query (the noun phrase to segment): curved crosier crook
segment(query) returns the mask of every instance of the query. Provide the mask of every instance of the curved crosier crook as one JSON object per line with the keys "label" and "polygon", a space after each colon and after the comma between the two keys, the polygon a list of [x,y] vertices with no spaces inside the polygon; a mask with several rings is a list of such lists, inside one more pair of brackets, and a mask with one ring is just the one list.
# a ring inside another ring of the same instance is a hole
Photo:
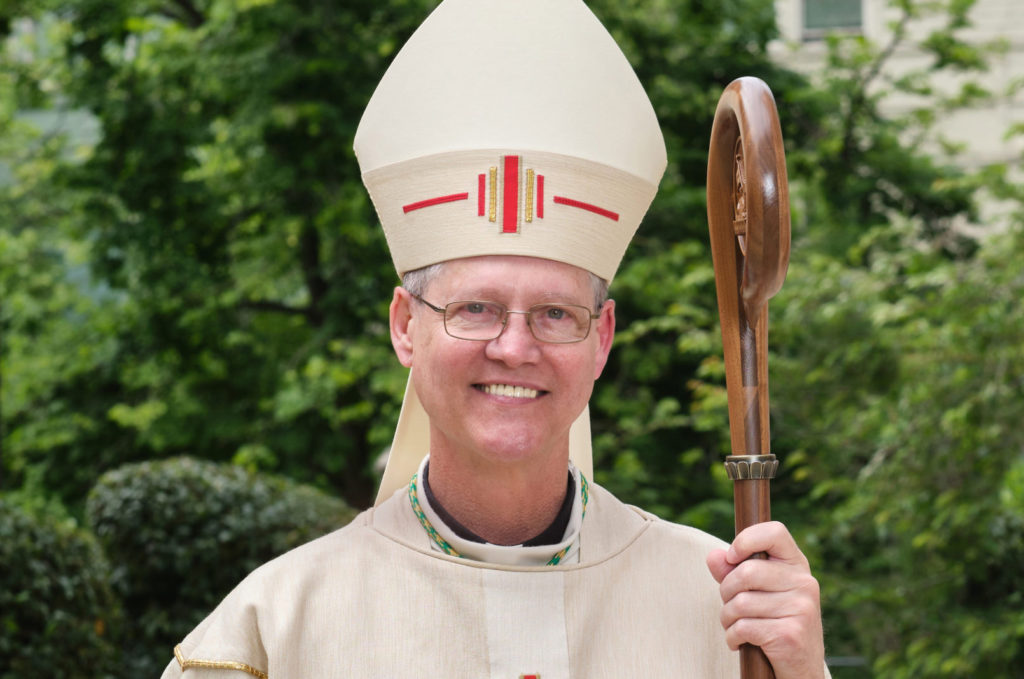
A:
{"label": "curved crosier crook", "polygon": [[[715,222],[731,222],[731,229],[741,249],[742,273],[741,293],[746,313],[752,325],[756,323],[761,311],[782,286],[788,266],[790,247],[790,230],[788,186],[782,135],[773,95],[767,85],[758,78],[746,77],[733,81],[720,96],[713,124],[708,172],[708,213],[712,231],[724,225]],[[724,216],[730,208],[731,217]]]}
{"label": "curved crosier crook", "polygon": [[[781,130],[773,96],[764,81],[747,76],[731,82],[719,100],[712,127],[707,180],[707,207],[726,372],[732,454],[725,460],[729,478],[733,480],[737,533],[752,524],[770,520],[770,482],[779,464],[770,450],[767,356],[768,300],[780,290],[788,267],[790,247],[790,226],[787,176]],[[741,647],[741,674],[744,679],[767,679],[775,677],[770,664],[759,647]]]}

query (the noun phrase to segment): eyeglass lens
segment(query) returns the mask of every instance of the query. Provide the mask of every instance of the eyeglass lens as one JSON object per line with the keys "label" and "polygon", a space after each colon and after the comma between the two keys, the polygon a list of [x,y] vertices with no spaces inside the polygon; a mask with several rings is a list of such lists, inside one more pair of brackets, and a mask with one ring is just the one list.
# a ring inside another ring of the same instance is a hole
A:
{"label": "eyeglass lens", "polygon": [[525,312],[510,312],[503,304],[481,301],[462,301],[448,304],[445,308],[445,329],[453,337],[474,340],[489,340],[498,337],[502,333],[508,313],[525,313],[533,336],[539,341],[561,343],[580,341],[586,338],[590,331],[591,311],[586,307],[563,304],[543,304],[535,305]]}

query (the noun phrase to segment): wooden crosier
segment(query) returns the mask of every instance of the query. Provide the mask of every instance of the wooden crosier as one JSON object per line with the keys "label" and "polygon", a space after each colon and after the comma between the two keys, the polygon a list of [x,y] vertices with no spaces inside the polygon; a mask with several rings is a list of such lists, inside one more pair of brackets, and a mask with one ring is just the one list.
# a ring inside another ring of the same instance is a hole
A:
{"label": "wooden crosier", "polygon": [[[774,100],[768,85],[756,78],[747,77],[734,80],[724,91],[718,103],[712,128],[707,179],[707,207],[726,373],[732,454],[725,461],[734,489],[736,534],[752,524],[770,520],[770,481],[779,463],[770,451],[767,345],[768,319],[767,302],[781,287],[787,271],[790,247],[790,226],[787,177],[782,136]],[[746,645],[740,649],[742,679],[774,679],[774,673],[767,658],[759,647]]]}

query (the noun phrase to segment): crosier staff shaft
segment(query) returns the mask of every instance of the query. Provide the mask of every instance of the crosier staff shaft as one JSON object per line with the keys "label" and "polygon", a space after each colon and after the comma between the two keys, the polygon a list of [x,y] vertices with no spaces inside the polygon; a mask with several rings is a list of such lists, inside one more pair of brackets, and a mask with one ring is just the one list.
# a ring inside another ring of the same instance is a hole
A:
{"label": "crosier staff shaft", "polygon": [[[735,524],[737,533],[753,524],[770,520],[770,481],[779,463],[770,451],[767,351],[768,318],[767,301],[781,288],[788,266],[790,239],[788,187],[781,130],[773,96],[765,83],[755,78],[739,78],[726,88],[718,103],[712,129],[707,178],[707,206],[726,373],[732,453],[726,460],[727,471],[734,484]],[[747,645],[740,649],[742,679],[774,679],[774,671],[760,648]]]}

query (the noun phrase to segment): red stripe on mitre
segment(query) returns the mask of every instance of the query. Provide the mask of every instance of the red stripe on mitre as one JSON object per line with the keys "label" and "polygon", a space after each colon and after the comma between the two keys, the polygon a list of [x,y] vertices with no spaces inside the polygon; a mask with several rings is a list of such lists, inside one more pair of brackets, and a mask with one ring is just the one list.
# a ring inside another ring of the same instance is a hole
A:
{"label": "red stripe on mitre", "polygon": [[538,219],[544,219],[544,175],[537,174],[536,183],[536,215]]}
{"label": "red stripe on mitre", "polygon": [[554,196],[552,200],[554,203],[586,210],[605,217],[615,221],[619,221],[619,214],[592,204],[560,196]]}
{"label": "red stripe on mitre", "polygon": [[510,155],[504,157],[503,196],[503,203],[502,208],[503,212],[502,233],[516,233],[518,228],[519,180],[519,156]]}
{"label": "red stripe on mitre", "polygon": [[478,216],[484,216],[485,212],[486,194],[486,174],[478,174]]}
{"label": "red stripe on mitre", "polygon": [[403,206],[403,212],[406,213],[416,210],[440,204],[464,200],[468,200],[469,196],[468,192],[465,193],[453,194],[437,197],[416,202]]}

